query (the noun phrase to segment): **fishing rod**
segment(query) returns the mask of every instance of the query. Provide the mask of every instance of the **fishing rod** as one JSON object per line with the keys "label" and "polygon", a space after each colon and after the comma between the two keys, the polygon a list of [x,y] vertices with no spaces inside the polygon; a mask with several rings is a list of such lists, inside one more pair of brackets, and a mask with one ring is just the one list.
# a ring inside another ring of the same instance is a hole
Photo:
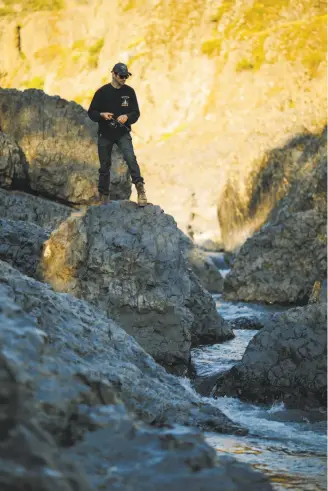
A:
{"label": "fishing rod", "polygon": [[120,122],[116,119],[113,119],[109,121],[109,124],[114,127],[118,127],[116,126],[117,124],[120,125],[122,127],[123,127],[129,132],[133,132],[137,137],[142,139],[146,144],[147,142],[144,138],[139,135],[133,130],[129,128],[124,124]]}

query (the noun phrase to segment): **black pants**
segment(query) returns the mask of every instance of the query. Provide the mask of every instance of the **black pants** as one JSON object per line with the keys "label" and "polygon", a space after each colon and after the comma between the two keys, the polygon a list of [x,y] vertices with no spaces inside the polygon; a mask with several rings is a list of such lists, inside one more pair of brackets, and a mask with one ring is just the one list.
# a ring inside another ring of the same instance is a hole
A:
{"label": "black pants", "polygon": [[98,152],[100,164],[99,175],[98,190],[101,194],[108,195],[109,193],[110,178],[111,158],[112,149],[115,142],[123,154],[124,159],[128,166],[132,181],[133,184],[144,181],[140,173],[140,169],[135,156],[131,137],[128,132],[118,139],[113,141],[103,136],[98,136]]}

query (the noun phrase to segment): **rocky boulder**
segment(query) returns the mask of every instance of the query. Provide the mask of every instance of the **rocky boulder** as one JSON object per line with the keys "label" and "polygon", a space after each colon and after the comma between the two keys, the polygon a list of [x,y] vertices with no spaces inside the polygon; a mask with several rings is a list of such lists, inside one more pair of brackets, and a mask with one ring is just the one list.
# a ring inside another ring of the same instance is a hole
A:
{"label": "rocky boulder", "polygon": [[163,213],[160,207],[150,205],[141,210],[135,203],[121,201],[98,207],[90,207],[87,211],[74,214],[53,233],[44,246],[40,276],[58,291],[69,292],[94,304],[115,320],[130,334],[134,336],[145,350],[168,369],[184,373],[189,363],[191,342],[195,345],[200,343],[219,342],[233,337],[232,331],[216,311],[215,304],[209,293],[205,291],[185,260],[181,244],[181,233],[172,217]]}
{"label": "rocky boulder", "polygon": [[187,258],[193,270],[196,275],[200,280],[203,287],[207,290],[212,293],[223,293],[223,288],[224,280],[222,276],[218,270],[210,256],[203,251],[199,248],[193,245],[186,253]]}
{"label": "rocky boulder", "polygon": [[[168,487],[177,491],[186,486],[192,491],[202,489],[213,490],[220,489],[240,491],[247,485],[256,491],[268,491],[272,489],[266,477],[229,457],[217,458],[214,450],[207,445],[197,430],[180,427],[164,428],[147,427],[136,420],[119,399],[114,388],[81,352],[75,351],[75,357],[70,358],[70,330],[65,326],[61,336],[52,336],[55,332],[50,322],[50,332],[43,331],[50,318],[40,326],[31,307],[29,316],[11,301],[10,286],[5,283],[0,286],[0,319],[2,328],[0,332],[1,425],[0,444],[0,485],[4,491],[29,487],[36,491],[76,491],[127,489],[164,491]],[[56,298],[68,296],[52,294],[50,309],[55,309]],[[113,341],[108,335],[113,330],[107,326],[107,346]],[[79,334],[87,334],[87,325],[83,324]],[[30,281],[21,276],[22,281]]]}
{"label": "rocky boulder", "polygon": [[[96,141],[97,125],[88,118],[87,113],[82,107],[74,102],[69,102],[57,96],[48,96],[42,90],[31,89],[20,91],[13,89],[0,89],[0,130],[15,140],[24,153],[28,166],[28,178],[26,185],[38,193],[72,203],[86,203],[95,195],[99,167]],[[124,199],[129,198],[131,191],[131,181],[120,150],[115,146],[112,157],[111,188],[111,194],[114,199]],[[8,169],[14,165],[9,161],[6,165]],[[7,146],[2,137],[0,145]],[[4,156],[7,150],[3,150]]]}
{"label": "rocky boulder", "polygon": [[237,318],[236,318],[229,321],[230,324],[233,329],[250,330],[258,330],[264,328],[263,324],[257,317],[253,316],[242,316]]}
{"label": "rocky boulder", "polygon": [[[20,220],[36,224],[42,227],[48,232],[55,229],[75,211],[74,208],[57,203],[53,201],[19,191],[11,192],[0,188],[0,217],[7,218],[14,221]],[[182,247],[185,251],[185,255],[189,264],[205,289],[213,293],[218,293],[222,292],[223,286],[223,278],[214,263],[208,255],[200,249],[194,246],[193,242],[189,239],[181,232],[181,239]],[[18,231],[17,241],[21,240]],[[35,276],[31,273],[25,273],[31,276]],[[29,240],[32,241],[33,237],[29,236]],[[16,266],[20,271],[20,266]],[[6,260],[4,256],[2,259]]]}
{"label": "rocky boulder", "polygon": [[10,188],[14,185],[17,185],[20,181],[28,180],[28,167],[23,153],[17,144],[14,139],[5,134],[0,131],[0,186],[4,188]]}
{"label": "rocky boulder", "polygon": [[36,274],[44,242],[48,239],[49,235],[40,227],[34,224],[21,221],[13,221],[0,218],[0,259],[7,262],[25,274],[34,277]]}
{"label": "rocky boulder", "polygon": [[[65,435],[67,423],[72,428],[74,421],[69,422],[62,418],[61,411],[69,412],[74,399],[81,401],[79,394],[82,388],[77,386],[75,391],[70,388],[70,381],[65,379],[65,374],[91,387],[99,381],[99,394],[108,390],[115,391],[126,407],[145,423],[156,425],[171,425],[176,423],[220,432],[245,433],[244,429],[230,421],[218,408],[205,402],[183,386],[178,378],[169,374],[160,366],[138,345],[135,339],[120,328],[110,319],[87,303],[68,294],[55,293],[50,286],[23,275],[8,264],[0,261],[0,284],[2,295],[6,297],[7,303],[14,302],[24,314],[28,315],[45,337],[41,344],[42,350],[46,342],[49,349],[45,352],[57,360],[46,369],[51,371],[48,384],[44,381],[38,397],[40,405],[52,405],[48,426],[54,423],[58,434]],[[61,386],[54,391],[51,382],[56,367],[63,366],[64,374],[60,378]],[[33,371],[33,363],[27,370]]]}
{"label": "rocky boulder", "polygon": [[239,365],[235,365],[231,370],[219,376],[214,392],[216,396],[228,395],[238,397],[245,400],[270,404],[275,401],[283,401],[290,407],[312,408],[326,405],[327,387],[327,370],[326,366],[327,352],[327,335],[326,331],[327,317],[327,307],[325,303],[319,303],[313,305],[291,309],[283,313],[274,315],[261,331],[251,340]]}
{"label": "rocky boulder", "polygon": [[313,285],[316,280],[322,281],[327,275],[326,232],[327,206],[327,169],[326,138],[322,136],[316,147],[315,157],[311,160],[304,163],[298,175],[288,193],[277,205],[272,212],[267,223],[243,245],[232,266],[231,272],[227,275],[224,285],[224,294],[226,298],[232,300],[261,301],[271,303],[294,303],[307,302],[312,290]]}
{"label": "rocky boulder", "polygon": [[40,414],[30,386],[31,377],[26,374],[26,366],[35,368],[35,375],[41,371],[42,364],[39,350],[42,339],[41,331],[36,328],[29,320],[24,317],[15,304],[9,301],[8,297],[0,292],[0,321],[1,325],[0,336],[0,395],[1,399],[0,416],[1,429],[0,436],[0,484],[1,490],[6,491],[24,489],[33,489],[33,491],[92,491],[83,477],[83,471],[63,456],[51,435],[41,427],[37,418]]}
{"label": "rocky boulder", "polygon": [[16,221],[23,221],[32,223],[38,225],[48,231],[51,231],[59,226],[61,222],[67,219],[74,210],[70,207],[26,193],[20,192],[10,192],[0,188],[0,217]]}

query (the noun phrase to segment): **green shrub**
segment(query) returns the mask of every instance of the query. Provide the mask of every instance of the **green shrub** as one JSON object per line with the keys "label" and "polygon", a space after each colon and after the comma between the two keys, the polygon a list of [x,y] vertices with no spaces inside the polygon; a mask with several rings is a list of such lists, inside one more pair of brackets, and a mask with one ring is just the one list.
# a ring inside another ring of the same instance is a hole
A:
{"label": "green shrub", "polygon": [[121,0],[120,2],[120,6],[123,12],[126,12],[137,7],[137,1],[135,0]]}
{"label": "green shrub", "polygon": [[65,6],[65,0],[26,0],[22,1],[16,0],[3,0],[5,7],[11,7],[11,9],[13,5],[22,5],[22,11],[51,11],[63,9]]}
{"label": "green shrub", "polygon": [[25,89],[33,88],[43,90],[44,88],[44,82],[45,84],[44,78],[39,76],[36,76],[31,79],[25,82],[24,85],[27,88]]}
{"label": "green shrub", "polygon": [[253,63],[248,59],[247,60],[246,58],[239,61],[236,66],[236,71],[239,72],[246,70],[253,70],[255,67]]}
{"label": "green shrub", "polygon": [[225,14],[234,6],[235,1],[233,0],[223,0],[221,4],[216,13],[216,14],[213,15],[211,19],[212,22],[219,23],[224,15]]}
{"label": "green shrub", "polygon": [[[235,0],[223,0],[216,15],[211,20],[219,24],[224,15],[224,23],[219,34],[216,28],[213,32],[213,37],[202,43],[202,52],[210,57],[222,54],[221,46],[224,41],[224,54],[229,50],[230,42],[238,42],[242,48],[248,46],[248,56],[241,48],[241,57],[236,63],[236,71],[257,70],[265,63],[274,63],[283,58],[287,61],[294,62],[302,62],[311,77],[315,76],[317,69],[326,58],[327,33],[326,28],[327,18],[324,4],[312,11],[308,11],[305,3],[300,3],[300,16],[292,16],[295,0],[271,0],[255,1],[252,6],[246,3],[242,5],[242,12],[235,9]],[[266,56],[266,41],[270,40],[270,60]],[[234,50],[239,44],[235,44]]]}
{"label": "green shrub", "polygon": [[90,68],[97,68],[98,64],[98,60],[100,52],[103,47],[104,43],[104,38],[100,38],[100,39],[96,41],[93,45],[90,46],[89,50],[89,54],[88,63]]}
{"label": "green shrub", "polygon": [[221,50],[222,39],[218,38],[213,38],[203,42],[202,47],[202,53],[211,56],[219,55]]}
{"label": "green shrub", "polygon": [[10,7],[3,7],[5,8],[0,8],[0,17],[6,16],[9,15],[15,14],[15,11]]}
{"label": "green shrub", "polygon": [[86,41],[85,39],[81,39],[76,41],[75,41],[72,46],[72,50],[82,51],[86,51],[87,50]]}
{"label": "green shrub", "polygon": [[145,51],[143,52],[141,52],[134,55],[129,58],[127,63],[129,66],[133,64],[134,62],[143,57],[147,55],[149,53]]}
{"label": "green shrub", "polygon": [[42,64],[46,64],[63,57],[66,53],[66,51],[61,45],[53,44],[55,45],[50,45],[43,48],[42,48],[35,53],[35,58],[39,60]]}

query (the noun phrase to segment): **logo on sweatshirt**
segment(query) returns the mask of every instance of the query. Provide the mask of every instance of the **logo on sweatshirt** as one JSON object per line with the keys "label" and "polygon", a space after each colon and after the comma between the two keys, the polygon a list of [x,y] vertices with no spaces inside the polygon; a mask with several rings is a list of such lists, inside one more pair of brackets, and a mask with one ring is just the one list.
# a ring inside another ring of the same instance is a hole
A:
{"label": "logo on sweatshirt", "polygon": [[123,99],[121,105],[122,106],[128,106],[129,104],[129,100],[128,102],[129,96],[121,96],[121,99]]}

